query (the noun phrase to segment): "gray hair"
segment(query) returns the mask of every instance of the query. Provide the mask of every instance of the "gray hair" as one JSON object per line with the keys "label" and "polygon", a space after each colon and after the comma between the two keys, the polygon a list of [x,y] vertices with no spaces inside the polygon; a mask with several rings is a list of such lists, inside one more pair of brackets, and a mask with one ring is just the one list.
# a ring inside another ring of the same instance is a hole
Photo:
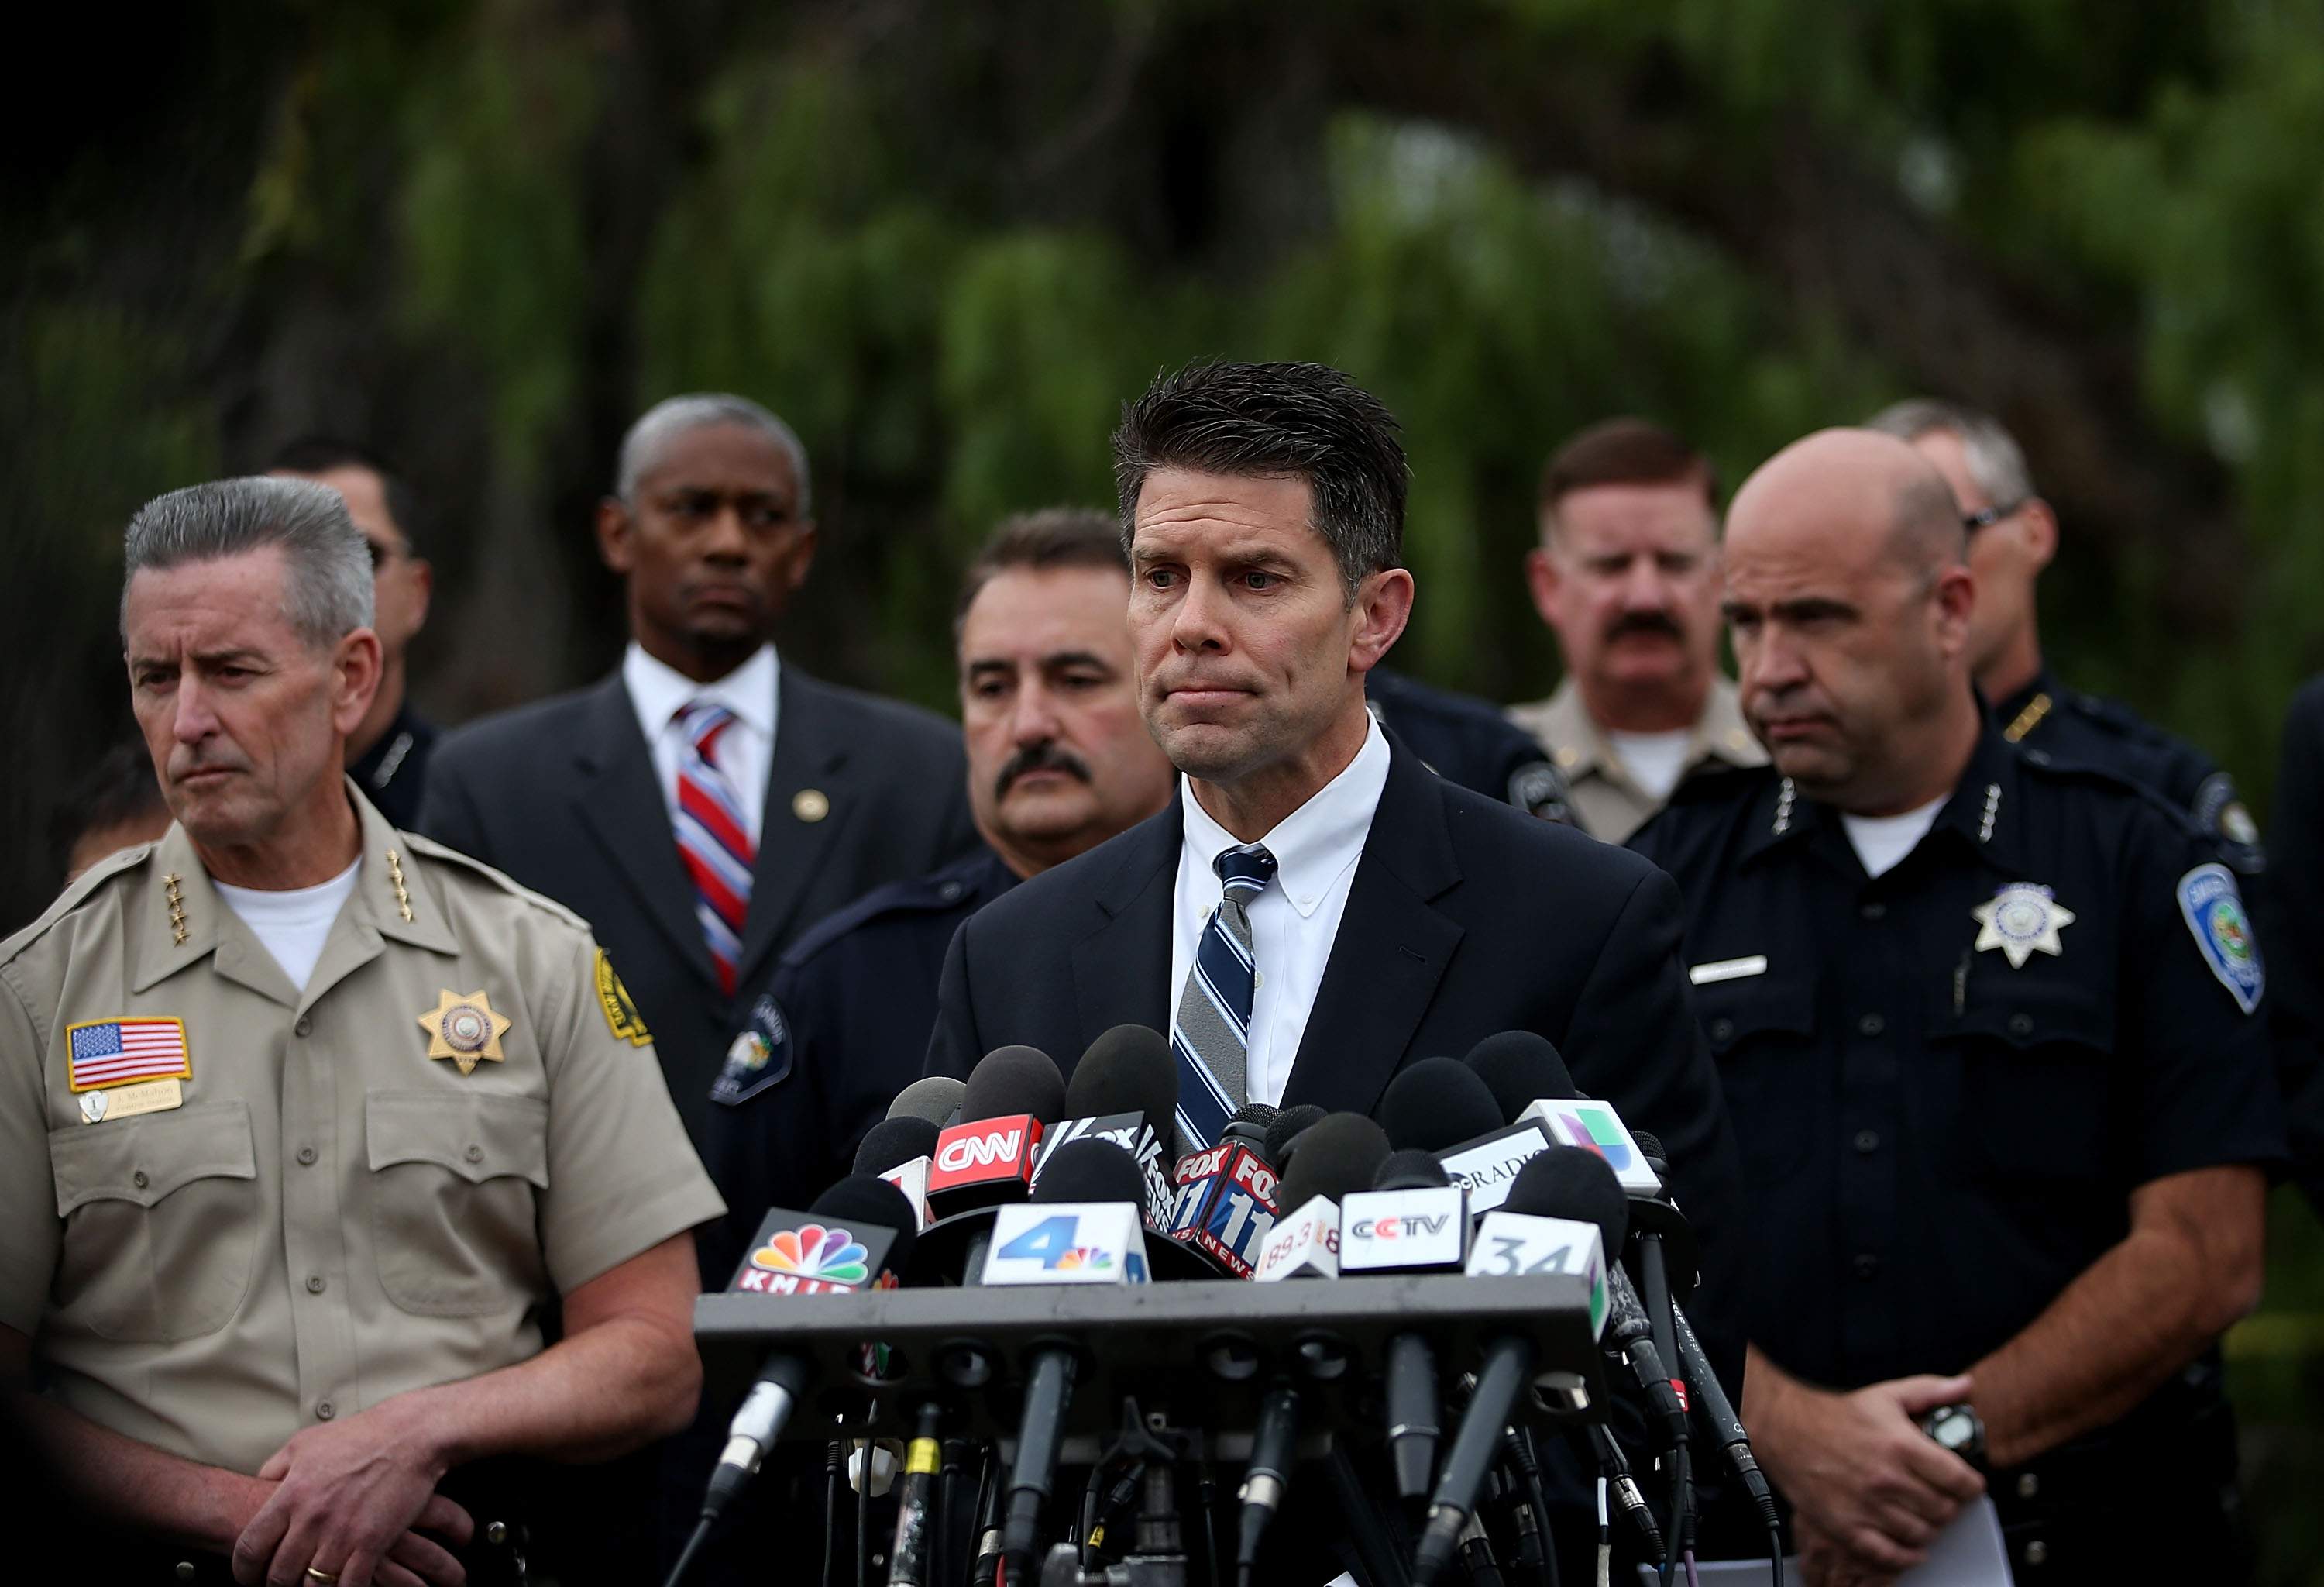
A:
{"label": "gray hair", "polygon": [[125,642],[128,587],[136,572],[231,558],[271,547],[281,548],[286,566],[284,615],[296,632],[310,645],[323,649],[374,621],[374,580],[370,551],[337,491],[310,480],[253,475],[208,483],[170,492],[149,502],[134,514],[125,531],[122,624]]}
{"label": "gray hair", "polygon": [[615,494],[623,503],[634,504],[637,487],[643,476],[656,466],[668,445],[683,434],[716,425],[738,425],[762,434],[785,454],[792,467],[798,496],[792,511],[802,520],[808,515],[811,500],[810,470],[806,448],[791,428],[769,410],[745,398],[729,393],[694,393],[668,398],[650,408],[630,427],[622,442],[618,456]]}
{"label": "gray hair", "polygon": [[1992,416],[1969,407],[1932,398],[1915,398],[1894,403],[1868,420],[1865,427],[1912,442],[1935,430],[1954,434],[1963,448],[1969,473],[1991,506],[2015,507],[2036,494],[2022,449],[2006,429]]}

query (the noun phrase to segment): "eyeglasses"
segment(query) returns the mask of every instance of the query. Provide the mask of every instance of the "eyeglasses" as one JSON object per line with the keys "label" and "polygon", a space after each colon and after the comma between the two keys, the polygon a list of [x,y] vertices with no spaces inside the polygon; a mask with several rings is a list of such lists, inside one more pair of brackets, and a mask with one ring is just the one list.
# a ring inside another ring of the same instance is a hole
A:
{"label": "eyeglasses", "polygon": [[365,537],[365,544],[375,576],[387,563],[406,553],[404,547],[377,540]]}
{"label": "eyeglasses", "polygon": [[2006,506],[1989,506],[1975,512],[1965,514],[1963,520],[1965,529],[1972,534],[2006,518],[2013,515],[2025,505],[2027,499],[2021,499]]}

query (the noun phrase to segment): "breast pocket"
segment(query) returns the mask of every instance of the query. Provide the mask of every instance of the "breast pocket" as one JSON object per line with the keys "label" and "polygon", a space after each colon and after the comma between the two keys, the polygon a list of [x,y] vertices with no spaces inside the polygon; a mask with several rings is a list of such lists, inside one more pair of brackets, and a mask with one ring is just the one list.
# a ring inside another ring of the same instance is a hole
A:
{"label": "breast pocket", "polygon": [[1814,984],[1805,978],[1759,976],[1696,986],[1692,993],[1697,1014],[1719,1066],[1723,1093],[1738,1136],[1745,1169],[1755,1184],[1770,1185],[1788,1178],[1805,1163],[1814,1131],[1813,1116],[1821,1101],[1812,1092],[1821,1070],[1812,1048],[1816,1027]]}
{"label": "breast pocket", "polygon": [[443,1092],[371,1092],[366,1098],[366,1133],[377,1260],[382,1284],[391,1301],[404,1311],[432,1316],[479,1316],[545,1293],[546,1278],[537,1232],[537,1195],[547,1187],[547,1103],[537,1099],[478,1093],[447,1097]]}
{"label": "breast pocket", "polygon": [[171,1343],[217,1331],[236,1314],[252,1279],[260,1215],[252,1126],[244,1103],[196,1104],[147,1117],[56,1130],[49,1137],[57,1212],[66,1223],[55,1292],[61,1326],[82,1325],[101,1337],[133,1342]]}
{"label": "breast pocket", "polygon": [[1982,987],[1946,1029],[1958,1057],[1960,1075],[1961,1136],[1975,1146],[1969,1160],[1987,1177],[2015,1183],[2093,1182],[2106,1170],[2119,1099],[2111,1002],[2085,986],[2027,978]]}

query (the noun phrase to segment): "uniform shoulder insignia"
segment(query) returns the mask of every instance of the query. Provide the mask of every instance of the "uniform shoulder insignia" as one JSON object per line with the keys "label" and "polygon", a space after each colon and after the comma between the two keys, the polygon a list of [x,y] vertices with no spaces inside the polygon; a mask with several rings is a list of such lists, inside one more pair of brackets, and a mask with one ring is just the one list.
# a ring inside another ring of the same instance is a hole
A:
{"label": "uniform shoulder insignia", "polygon": [[399,831],[399,836],[410,853],[448,865],[492,883],[496,889],[522,900],[585,932],[589,929],[586,921],[558,901],[522,886],[496,869],[461,852],[415,833]]}
{"label": "uniform shoulder insignia", "polygon": [[638,1047],[650,1045],[653,1037],[625,985],[622,983],[605,950],[601,946],[595,950],[593,979],[595,994],[613,1038]]}
{"label": "uniform shoulder insignia", "polygon": [[2264,992],[2264,973],[2258,948],[2232,873],[2222,864],[2213,863],[2197,866],[2180,879],[2175,890],[2182,914],[2208,965],[2246,1015],[2255,1010]]}
{"label": "uniform shoulder insignia", "polygon": [[2193,823],[2205,835],[2219,843],[2235,868],[2248,874],[2265,868],[2265,856],[2257,824],[2241,799],[2231,774],[2220,770],[2205,778],[2198,787],[2190,812]]}
{"label": "uniform shoulder insignia", "polygon": [[1565,779],[1546,758],[1531,760],[1518,766],[1509,776],[1508,786],[1508,802],[1536,817],[1569,825],[1577,825]]}
{"label": "uniform shoulder insignia", "polygon": [[155,845],[144,842],[119,851],[96,863],[66,887],[36,920],[0,940],[0,964],[8,963],[47,933],[56,923],[121,877],[143,867]]}
{"label": "uniform shoulder insignia", "polygon": [[791,1070],[795,1050],[791,1029],[780,1005],[769,994],[757,997],[746,1020],[730,1044],[724,1065],[709,1093],[713,1101],[729,1106],[738,1105],[782,1081]]}

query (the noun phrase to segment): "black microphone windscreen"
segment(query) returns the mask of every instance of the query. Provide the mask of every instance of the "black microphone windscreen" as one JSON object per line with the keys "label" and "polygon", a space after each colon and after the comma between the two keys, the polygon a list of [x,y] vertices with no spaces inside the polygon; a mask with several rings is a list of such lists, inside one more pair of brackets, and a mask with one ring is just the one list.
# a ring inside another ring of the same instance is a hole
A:
{"label": "black microphone windscreen", "polygon": [[926,1119],[941,1130],[957,1114],[966,1090],[964,1083],[951,1076],[935,1075],[917,1080],[899,1092],[886,1112],[886,1117],[893,1119],[909,1116]]}
{"label": "black microphone windscreen", "polygon": [[1383,1161],[1375,1175],[1371,1188],[1385,1191],[1443,1187],[1451,1185],[1450,1177],[1437,1158],[1429,1152],[1417,1149],[1401,1149],[1393,1152]]}
{"label": "black microphone windscreen", "polygon": [[1369,1188],[1379,1167],[1394,1149],[1379,1124],[1355,1112],[1330,1113],[1303,1132],[1285,1173],[1278,1205],[1287,1213],[1318,1195],[1338,1201],[1350,1194]]}
{"label": "black microphone windscreen", "polygon": [[1647,1166],[1653,1169],[1658,1177],[1666,1182],[1669,1176],[1669,1166],[1666,1154],[1657,1137],[1645,1130],[1632,1130],[1632,1139]]}
{"label": "black microphone windscreen", "polygon": [[1506,1030],[1485,1038],[1471,1049],[1462,1062],[1486,1084],[1500,1111],[1503,1122],[1513,1122],[1535,1100],[1580,1097],[1570,1071],[1554,1044],[1535,1031]]}
{"label": "black microphone windscreen", "polygon": [[1145,1176],[1129,1152],[1109,1140],[1085,1136],[1059,1147],[1045,1160],[1030,1199],[1037,1203],[1126,1203],[1144,1206]]}
{"label": "black microphone windscreen", "polygon": [[855,1154],[853,1167],[856,1172],[878,1175],[920,1157],[934,1155],[941,1131],[936,1124],[926,1119],[908,1114],[882,1120],[866,1133]]}
{"label": "black microphone windscreen", "polygon": [[1161,1132],[1176,1112],[1178,1086],[1176,1063],[1166,1038],[1153,1029],[1135,1024],[1113,1026],[1093,1041],[1074,1067],[1065,1090],[1064,1117],[1080,1119],[1129,1113],[1139,1114]]}
{"label": "black microphone windscreen", "polygon": [[1598,1153],[1572,1146],[1554,1146],[1528,1160],[1517,1174],[1499,1210],[1526,1215],[1563,1218],[1595,1223],[1600,1228],[1609,1260],[1619,1255],[1626,1238],[1629,1217],[1628,1199],[1613,1169]]}
{"label": "black microphone windscreen", "polygon": [[908,1198],[896,1186],[871,1173],[855,1173],[839,1180],[817,1196],[808,1211],[814,1216],[834,1221],[845,1219],[877,1224],[895,1232],[883,1264],[888,1271],[900,1273],[907,1269],[918,1232],[918,1218]]}
{"label": "black microphone windscreen", "polygon": [[1395,1148],[1434,1152],[1497,1130],[1507,1121],[1487,1084],[1460,1061],[1447,1057],[1428,1057],[1410,1066],[1393,1077],[1374,1112]]}
{"label": "black microphone windscreen", "polygon": [[1262,1132],[1281,1114],[1277,1109],[1264,1103],[1248,1103],[1236,1110],[1230,1119],[1229,1123],[1251,1123],[1259,1126]]}
{"label": "black microphone windscreen", "polygon": [[1047,1125],[1066,1116],[1065,1082],[1054,1060],[1038,1049],[1028,1046],[1016,1045],[1001,1047],[986,1055],[973,1069],[961,1103],[960,1118],[963,1123],[1028,1113]]}
{"label": "black microphone windscreen", "polygon": [[1314,1104],[1298,1104],[1283,1110],[1266,1130],[1265,1155],[1269,1162],[1279,1169],[1287,1166],[1295,1140],[1326,1116],[1326,1110]]}

